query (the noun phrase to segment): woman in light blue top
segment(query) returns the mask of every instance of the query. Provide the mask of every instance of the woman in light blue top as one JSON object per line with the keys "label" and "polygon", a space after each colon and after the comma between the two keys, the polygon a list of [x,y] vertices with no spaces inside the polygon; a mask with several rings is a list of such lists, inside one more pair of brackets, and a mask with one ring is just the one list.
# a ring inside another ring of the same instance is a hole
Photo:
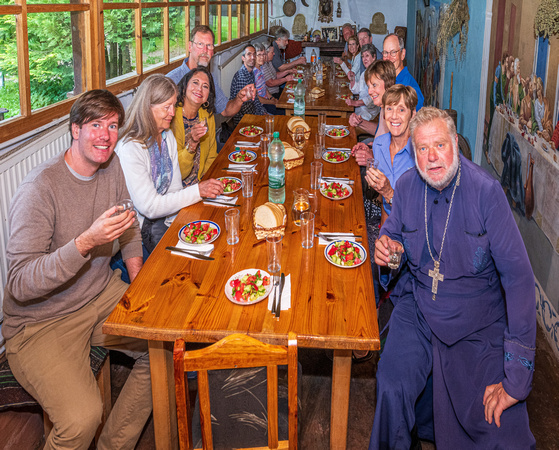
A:
{"label": "woman in light blue top", "polygon": [[397,84],[386,90],[383,96],[383,102],[384,118],[389,132],[376,138],[373,145],[374,160],[378,162],[378,168],[371,167],[367,171],[366,180],[369,185],[383,196],[383,204],[381,220],[381,227],[391,211],[395,185],[400,176],[409,169],[415,167],[414,153],[411,141],[409,124],[411,119],[415,114],[415,108],[417,104],[417,95],[412,87]]}

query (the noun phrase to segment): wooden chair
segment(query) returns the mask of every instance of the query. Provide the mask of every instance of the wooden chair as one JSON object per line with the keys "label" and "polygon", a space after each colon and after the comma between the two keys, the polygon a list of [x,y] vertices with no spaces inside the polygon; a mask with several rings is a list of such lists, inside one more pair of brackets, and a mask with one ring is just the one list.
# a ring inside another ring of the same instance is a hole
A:
{"label": "wooden chair", "polygon": [[[198,371],[198,392],[200,408],[200,422],[204,450],[213,450],[213,440],[211,426],[210,399],[208,377],[208,370],[267,367],[268,447],[272,449],[286,448],[297,450],[297,390],[298,376],[297,339],[295,333],[289,333],[288,347],[266,344],[244,334],[233,334],[204,349],[185,352],[185,344],[183,339],[177,339],[174,348],[174,365],[176,398],[180,448],[193,450],[192,423],[188,386],[186,382],[185,371]],[[278,442],[278,365],[288,365],[288,393],[289,441]]]}

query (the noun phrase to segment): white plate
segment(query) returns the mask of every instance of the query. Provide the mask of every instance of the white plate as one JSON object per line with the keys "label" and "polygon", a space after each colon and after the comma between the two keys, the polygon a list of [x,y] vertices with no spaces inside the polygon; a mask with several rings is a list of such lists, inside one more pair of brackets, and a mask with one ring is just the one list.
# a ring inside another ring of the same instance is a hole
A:
{"label": "white plate", "polygon": [[[214,222],[210,221],[202,220],[194,221],[189,223],[181,228],[178,234],[180,240],[185,243],[191,245],[199,245],[208,244],[213,242],[219,237],[220,233],[220,229],[219,225]],[[185,230],[189,225],[198,223],[206,224],[205,223],[209,224],[211,228],[217,229],[217,234],[211,239],[200,244],[187,241],[185,235]]]}
{"label": "white plate", "polygon": [[[229,154],[228,159],[232,162],[238,164],[248,164],[253,161],[257,158],[257,154],[253,151],[246,149],[242,149],[244,150],[236,150]],[[249,154],[251,158],[250,160],[242,161],[236,161],[233,156],[241,151],[245,151],[248,156]]]}
{"label": "white plate", "polygon": [[[321,182],[320,185],[320,191],[323,196],[331,200],[342,200],[347,198],[351,196],[353,191],[352,190],[351,186],[345,183],[341,182]],[[325,192],[324,188],[322,187],[326,184],[330,185],[333,183],[337,183],[344,187],[348,189],[349,193],[347,196],[338,198],[329,197]]]}
{"label": "white plate", "polygon": [[[344,127],[332,127],[326,130],[326,135],[331,138],[338,139],[344,138],[348,136],[350,134],[348,129]],[[344,131],[344,132],[343,136],[338,136],[330,134],[334,129],[340,129]]]}
{"label": "white plate", "polygon": [[240,134],[244,136],[250,137],[254,137],[259,135],[263,132],[263,128],[255,126],[254,125],[254,129],[259,132],[255,133],[257,134],[247,134],[246,132],[249,127],[242,127],[239,131]]}
{"label": "white plate", "polygon": [[[228,300],[236,304],[245,306],[248,305],[253,305],[260,302],[266,298],[270,293],[273,287],[272,278],[266,271],[260,269],[247,269],[236,273],[228,279],[225,285],[224,291]],[[255,301],[248,303],[238,301],[233,297],[232,292],[233,288],[230,286],[230,282],[235,279],[239,279],[248,274],[255,274],[259,270],[263,279],[265,276],[269,277],[270,282],[266,289],[264,294],[256,299]]]}
{"label": "white plate", "polygon": [[328,150],[330,151],[325,151],[322,156],[322,159],[326,161],[327,162],[337,164],[345,162],[349,160],[350,156],[350,152],[343,152],[341,153],[345,154],[345,159],[344,159],[341,161],[337,161],[331,160],[327,158],[327,155],[331,153],[336,152],[335,150]]}
{"label": "white plate", "polygon": [[355,265],[347,266],[336,264],[331,258],[328,254],[329,250],[337,243],[344,242],[348,242],[344,240],[339,240],[331,243],[325,247],[324,255],[328,262],[332,264],[337,267],[348,269],[357,267],[364,263],[367,257],[367,253],[364,247],[358,243],[350,242],[355,247],[359,249],[359,252],[362,257],[360,263]]}
{"label": "white plate", "polygon": [[226,195],[234,193],[238,191],[242,188],[242,182],[239,178],[233,177],[219,177],[221,178],[217,178],[217,180],[222,182],[223,184],[223,180],[234,180],[238,182],[239,182],[239,187],[236,189],[229,192],[225,192],[224,190],[223,194]]}

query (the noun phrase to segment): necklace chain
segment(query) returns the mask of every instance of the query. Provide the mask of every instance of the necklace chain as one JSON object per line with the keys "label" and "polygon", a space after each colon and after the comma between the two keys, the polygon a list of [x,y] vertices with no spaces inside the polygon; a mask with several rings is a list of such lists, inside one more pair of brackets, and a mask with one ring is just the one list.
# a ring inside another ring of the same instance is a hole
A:
{"label": "necklace chain", "polygon": [[460,183],[461,173],[461,164],[458,169],[458,176],[452,193],[448,212],[442,238],[438,261],[434,257],[432,253],[428,235],[427,208],[427,183],[425,183],[425,202],[424,206],[426,239],[429,253],[431,258],[434,263],[434,271],[430,270],[428,275],[433,278],[432,292],[434,301],[435,299],[437,291],[438,281],[443,281],[444,276],[439,273],[439,269],[449,221],[454,198],[457,187]]}

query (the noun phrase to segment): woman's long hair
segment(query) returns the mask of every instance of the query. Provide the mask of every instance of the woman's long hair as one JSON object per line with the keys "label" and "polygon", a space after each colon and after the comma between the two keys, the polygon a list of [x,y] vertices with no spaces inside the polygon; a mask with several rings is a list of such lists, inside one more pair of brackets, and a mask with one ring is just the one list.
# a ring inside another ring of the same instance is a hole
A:
{"label": "woman's long hair", "polygon": [[210,89],[207,101],[207,105],[202,105],[201,107],[208,112],[210,117],[215,113],[215,86],[211,72],[207,68],[202,66],[198,66],[198,67],[194,69],[189,71],[180,81],[178,85],[177,105],[184,105],[184,101],[188,84],[192,77],[197,73],[201,72],[206,74],[209,80]]}
{"label": "woman's long hair", "polygon": [[119,134],[120,139],[125,138],[143,143],[149,147],[160,137],[157,128],[151,109],[152,106],[164,103],[174,95],[178,95],[178,90],[176,84],[169,78],[161,74],[153,74],[145,79],[138,89],[128,109],[125,123]]}

